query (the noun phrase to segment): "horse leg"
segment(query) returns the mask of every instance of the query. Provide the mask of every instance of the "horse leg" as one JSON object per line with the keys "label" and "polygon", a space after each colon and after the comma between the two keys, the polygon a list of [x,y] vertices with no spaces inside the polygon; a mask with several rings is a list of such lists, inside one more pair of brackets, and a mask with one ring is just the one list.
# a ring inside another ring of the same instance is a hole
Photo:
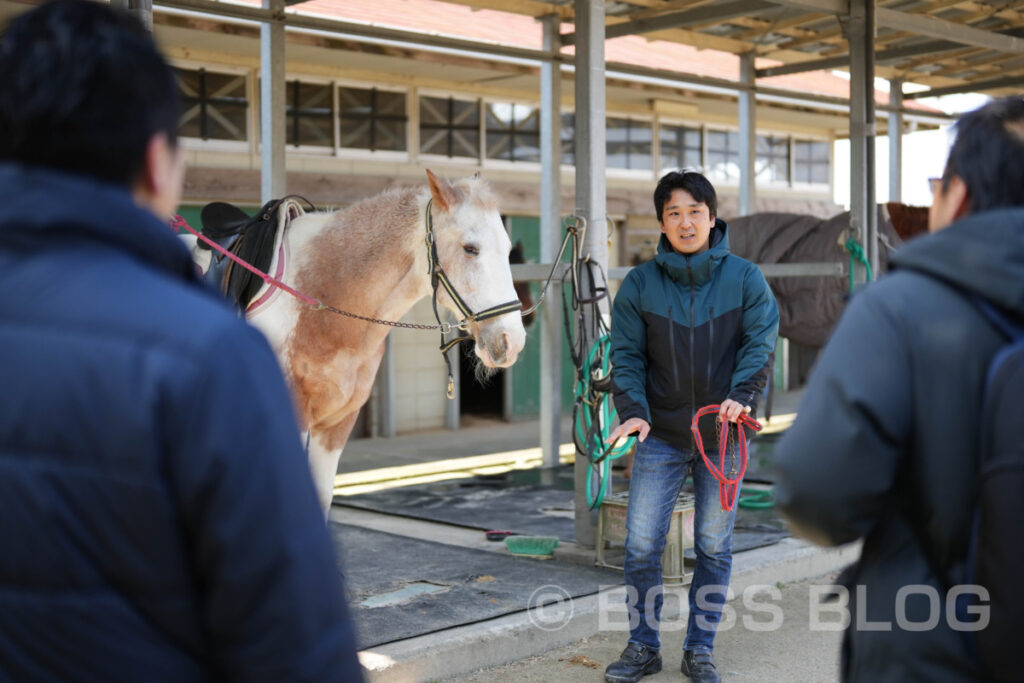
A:
{"label": "horse leg", "polygon": [[[326,518],[329,513],[333,496],[336,473],[342,452],[358,416],[357,410],[337,424],[325,430],[312,429],[309,441],[308,453],[310,468],[321,508]],[[332,449],[331,444],[341,444]]]}

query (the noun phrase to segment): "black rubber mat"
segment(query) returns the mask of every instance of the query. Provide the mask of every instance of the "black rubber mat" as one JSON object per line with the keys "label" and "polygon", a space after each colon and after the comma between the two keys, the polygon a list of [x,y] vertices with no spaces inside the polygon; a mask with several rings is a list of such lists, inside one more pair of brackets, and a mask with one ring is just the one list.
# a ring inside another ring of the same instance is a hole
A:
{"label": "black rubber mat", "polygon": [[569,541],[574,539],[573,487],[572,470],[570,466],[556,469],[552,481],[546,484],[540,483],[538,470],[517,471],[499,475],[396,488],[351,496],[336,496],[333,504],[487,530],[509,530],[522,534],[552,536]]}
{"label": "black rubber mat", "polygon": [[[547,485],[538,483],[536,470],[509,473],[492,477],[480,477],[397,488],[352,496],[335,497],[334,504],[390,514],[446,523],[484,530],[511,530],[522,534],[554,536],[567,541],[575,540],[572,481],[572,466],[557,469],[554,483]],[[740,507],[738,511],[733,541],[733,552],[739,552],[775,543],[790,534],[773,509],[753,510]],[[615,491],[628,489],[628,482],[617,473],[614,480]],[[687,556],[693,558],[693,550],[687,550]],[[688,484],[683,491],[692,490]]]}
{"label": "black rubber mat", "polygon": [[[622,585],[622,574],[615,571],[463,548],[346,525],[331,523],[330,529],[341,557],[341,564],[352,607],[361,649],[526,610],[544,595],[542,605],[558,599],[574,598],[595,593],[603,586]],[[559,614],[568,614],[565,601],[558,610],[542,610],[544,619],[557,619]]]}

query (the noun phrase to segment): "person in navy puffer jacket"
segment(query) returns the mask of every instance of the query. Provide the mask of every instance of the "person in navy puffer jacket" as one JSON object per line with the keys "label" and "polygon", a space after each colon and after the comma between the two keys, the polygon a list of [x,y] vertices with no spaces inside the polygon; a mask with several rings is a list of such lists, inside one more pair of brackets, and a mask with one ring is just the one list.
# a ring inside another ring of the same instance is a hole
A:
{"label": "person in navy puffer jacket", "polygon": [[181,192],[185,163],[176,143],[178,108],[173,74],[138,21],[98,1],[56,0],[32,9],[9,24],[0,44],[0,302],[0,681],[359,681],[362,676],[335,554],[318,505],[285,382],[267,341],[198,280],[187,249],[166,224]]}

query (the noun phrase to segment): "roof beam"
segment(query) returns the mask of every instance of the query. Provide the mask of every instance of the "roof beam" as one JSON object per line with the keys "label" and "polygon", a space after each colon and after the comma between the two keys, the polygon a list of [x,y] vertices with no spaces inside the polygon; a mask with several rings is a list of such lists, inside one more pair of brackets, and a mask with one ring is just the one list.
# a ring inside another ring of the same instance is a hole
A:
{"label": "roof beam", "polygon": [[[905,30],[917,35],[927,36],[1004,52],[1024,53],[1024,39],[996,32],[984,30],[929,16],[896,11],[883,7],[876,7],[876,20],[878,25],[898,30]],[[849,7],[845,0],[770,0],[781,6],[799,9],[809,12],[825,12],[840,15],[848,15]]]}
{"label": "roof beam", "polygon": [[979,29],[925,15],[915,15],[879,7],[877,11],[877,23],[891,28],[909,31],[915,34],[954,41],[963,44],[1006,52],[1024,53],[1024,39],[996,32]]}
{"label": "roof beam", "polygon": [[[735,0],[724,4],[710,5],[613,24],[606,25],[604,38],[609,39],[629,35],[635,35],[711,22],[723,21],[736,17],[749,15],[762,10],[775,7],[775,3],[765,0]],[[575,33],[562,34],[561,40],[563,45],[575,45]]]}
{"label": "roof beam", "polygon": [[[763,78],[803,72],[830,69],[842,66],[848,66],[849,60],[848,54],[829,58],[765,68],[757,70],[756,74],[758,78]],[[959,43],[947,41],[932,41],[917,45],[891,49],[876,53],[875,59],[876,63],[882,64],[910,57],[955,49],[960,47]]]}
{"label": "roof beam", "polygon": [[917,99],[929,97],[934,97],[955,94],[981,92],[987,90],[1012,87],[1024,85],[1024,73],[1014,76],[1002,77],[985,81],[968,82],[962,85],[931,89],[926,91],[904,94],[904,99]]}

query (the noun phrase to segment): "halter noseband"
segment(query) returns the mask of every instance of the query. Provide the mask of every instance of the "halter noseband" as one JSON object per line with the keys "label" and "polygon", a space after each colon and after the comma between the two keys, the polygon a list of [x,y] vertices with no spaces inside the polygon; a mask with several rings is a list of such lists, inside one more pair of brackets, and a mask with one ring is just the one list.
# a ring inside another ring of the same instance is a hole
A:
{"label": "halter noseband", "polygon": [[[439,262],[434,234],[431,208],[432,208],[433,197],[427,201],[425,212],[425,241],[427,249],[428,267],[431,278],[433,310],[438,323],[442,324],[437,306],[438,285],[444,288],[463,317],[455,326],[462,331],[466,330],[471,323],[483,321],[521,310],[523,305],[518,299],[494,306],[475,313],[471,309],[460,296]],[[440,350],[448,368],[448,382],[447,395],[449,399],[454,398],[454,380],[450,361],[446,352],[456,344],[474,339],[468,335],[459,335],[446,342],[442,329]]]}

